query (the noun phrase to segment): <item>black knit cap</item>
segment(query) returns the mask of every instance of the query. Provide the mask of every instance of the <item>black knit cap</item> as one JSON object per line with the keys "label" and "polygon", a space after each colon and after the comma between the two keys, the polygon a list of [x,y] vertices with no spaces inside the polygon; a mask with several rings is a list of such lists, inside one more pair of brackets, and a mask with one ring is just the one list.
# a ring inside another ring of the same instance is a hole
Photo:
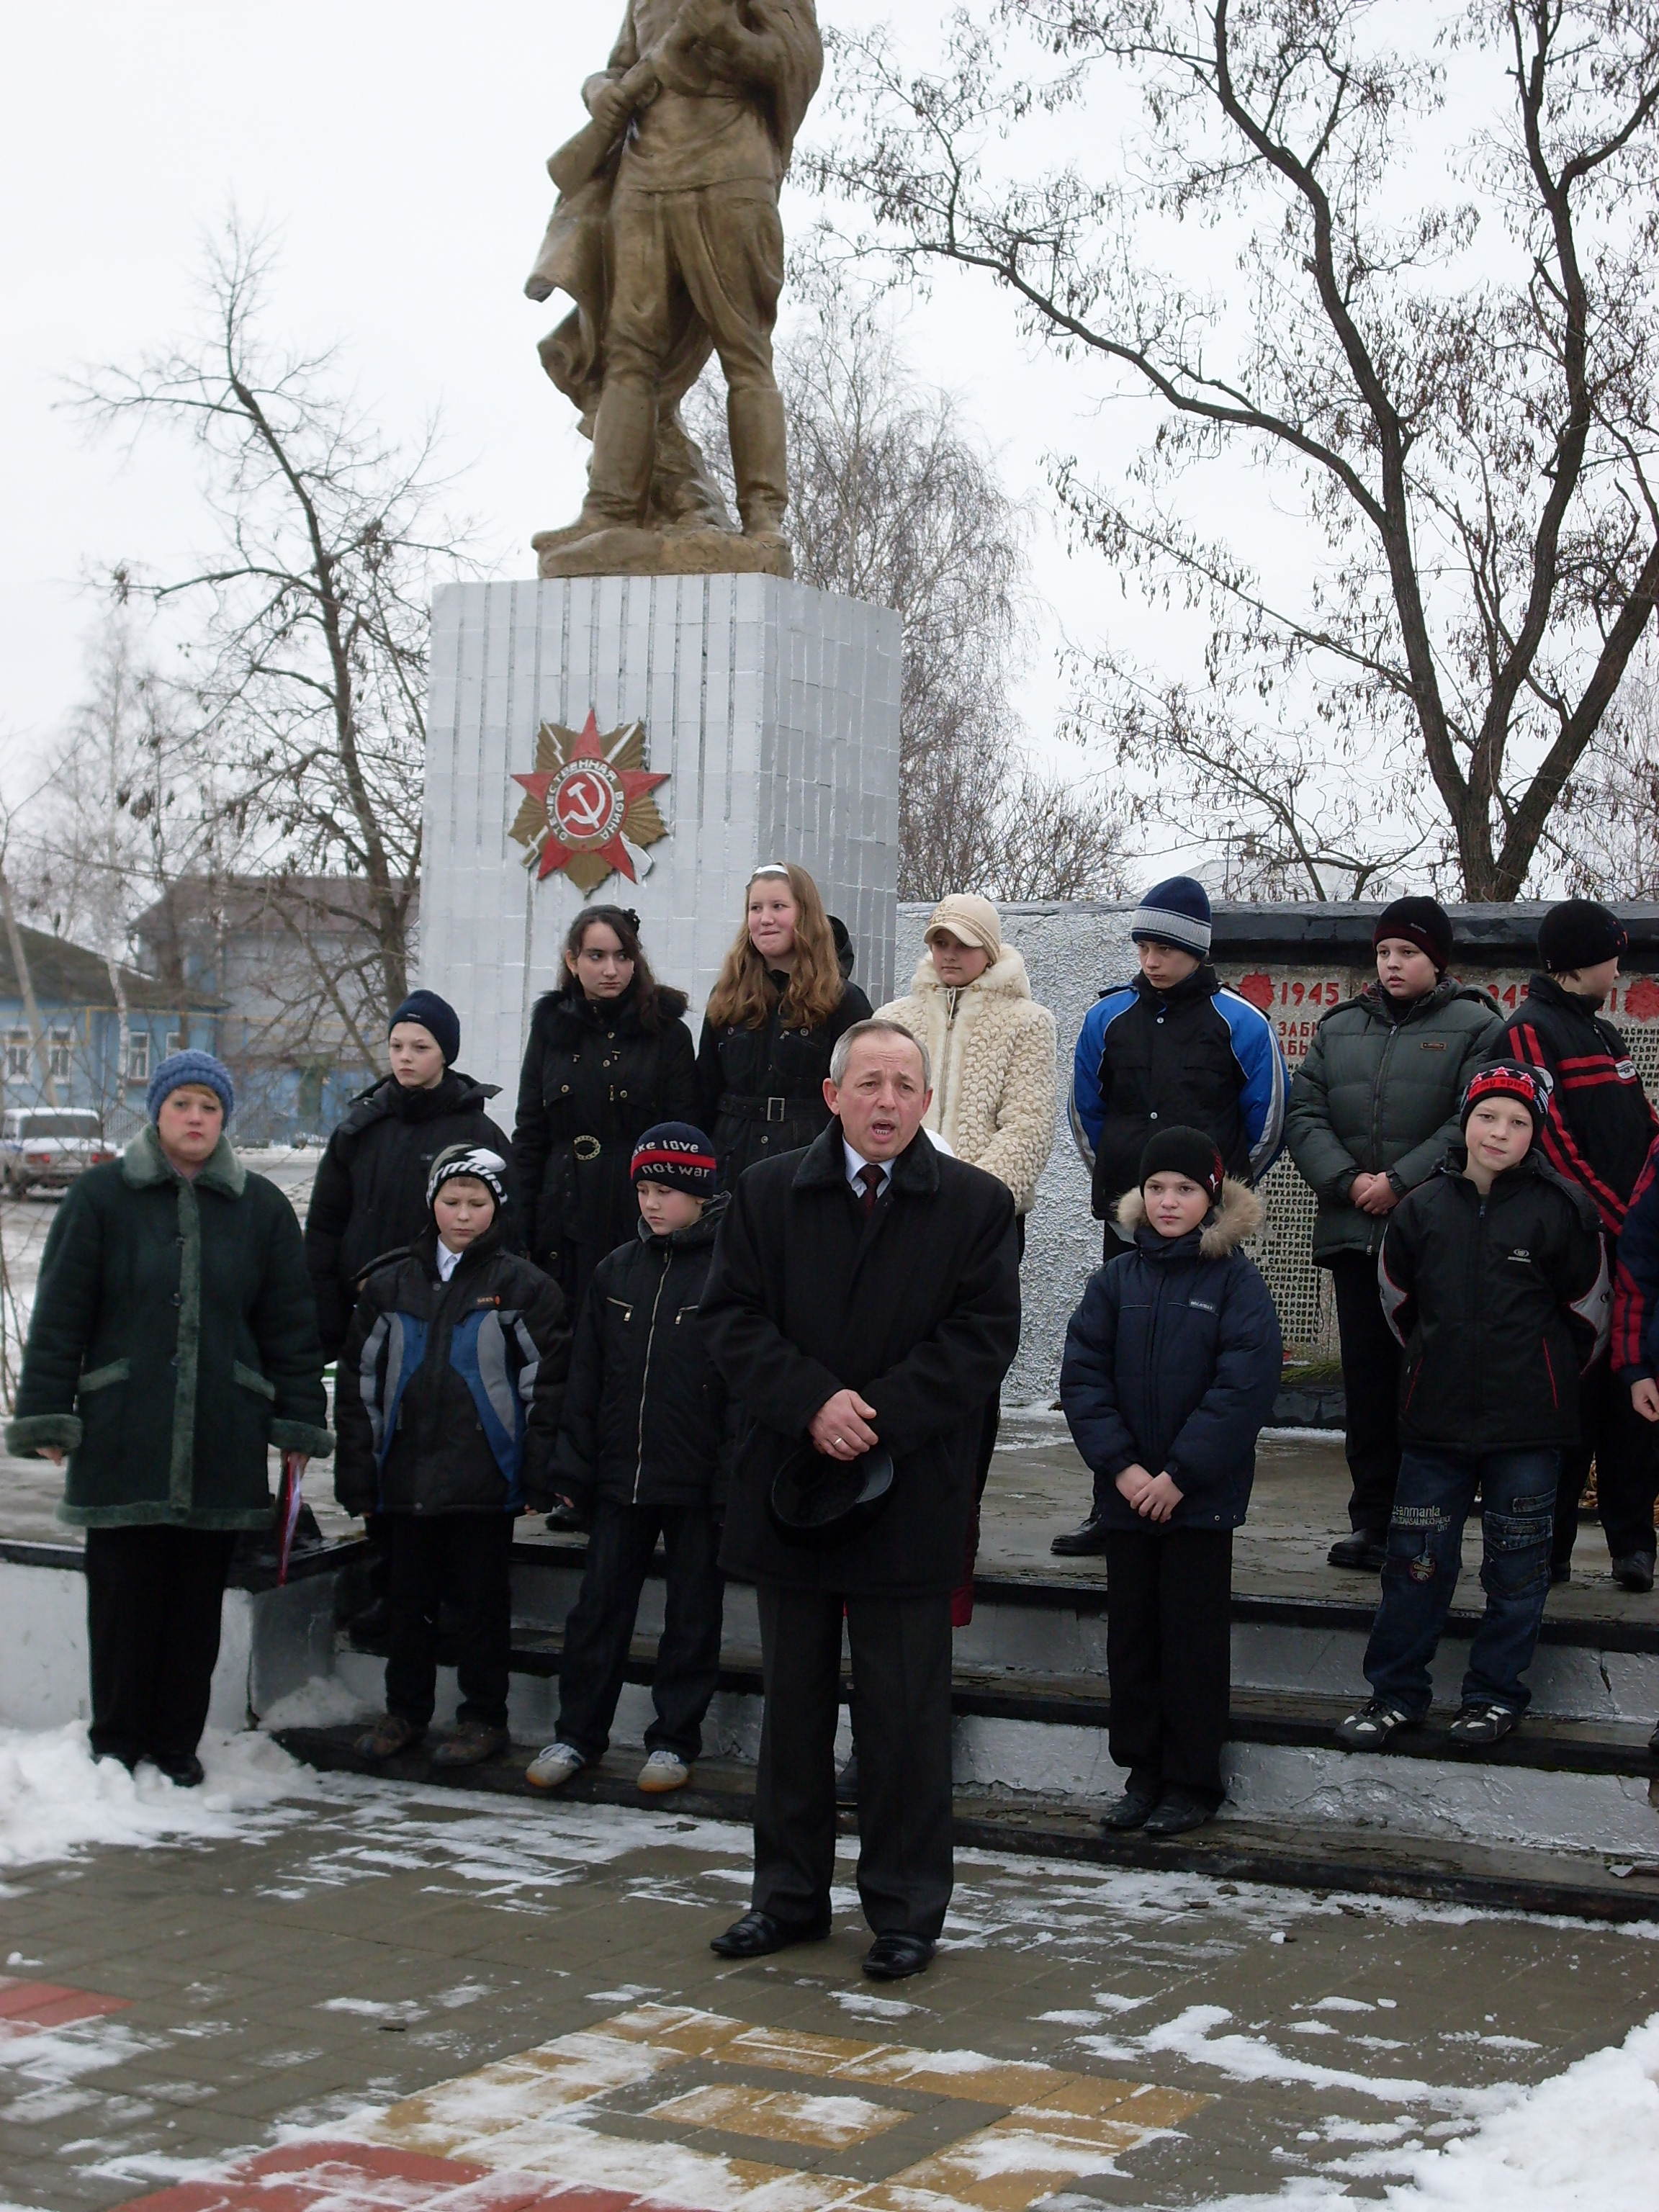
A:
{"label": "black knit cap", "polygon": [[1437,974],[1443,975],[1449,964],[1453,948],[1453,931],[1450,918],[1437,901],[1425,896],[1409,896],[1395,900],[1384,908],[1374,928],[1372,937],[1373,950],[1388,938],[1408,940],[1432,961]]}
{"label": "black knit cap", "polygon": [[1142,1190],[1152,1176],[1162,1172],[1175,1172],[1207,1190],[1213,1202],[1220,1197],[1225,1168],[1221,1153],[1211,1138],[1198,1129],[1177,1125],[1159,1132],[1148,1141],[1140,1157],[1138,1181]]}
{"label": "black knit cap", "polygon": [[1597,965],[1622,953],[1627,948],[1628,936],[1618,917],[1607,906],[1591,899],[1572,898],[1553,906],[1545,916],[1539,928],[1538,945],[1540,964],[1548,974],[1556,975]]}
{"label": "black knit cap", "polygon": [[446,1147],[437,1154],[429,1174],[426,1191],[426,1202],[429,1209],[444,1184],[460,1176],[481,1182],[489,1189],[498,1212],[507,1201],[507,1164],[501,1156],[486,1147],[459,1144]]}
{"label": "black knit cap", "polygon": [[716,1161],[714,1143],[700,1127],[686,1122],[662,1122],[649,1128],[639,1138],[631,1158],[629,1173],[632,1184],[647,1180],[706,1200],[715,1194]]}

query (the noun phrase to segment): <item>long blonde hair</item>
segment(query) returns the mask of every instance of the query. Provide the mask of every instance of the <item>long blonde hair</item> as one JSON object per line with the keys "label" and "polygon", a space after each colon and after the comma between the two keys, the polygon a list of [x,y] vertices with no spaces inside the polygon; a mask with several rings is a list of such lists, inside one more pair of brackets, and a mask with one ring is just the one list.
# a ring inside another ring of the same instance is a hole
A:
{"label": "long blonde hair", "polygon": [[787,987],[781,1001],[763,957],[750,939],[747,918],[748,893],[760,876],[752,874],[744,890],[743,922],[725,960],[708,1006],[707,1018],[717,1026],[763,1027],[776,1006],[786,1026],[815,1028],[824,1023],[840,1002],[845,988],[831,927],[815,880],[805,870],[791,862],[785,868],[796,914],[793,961]]}

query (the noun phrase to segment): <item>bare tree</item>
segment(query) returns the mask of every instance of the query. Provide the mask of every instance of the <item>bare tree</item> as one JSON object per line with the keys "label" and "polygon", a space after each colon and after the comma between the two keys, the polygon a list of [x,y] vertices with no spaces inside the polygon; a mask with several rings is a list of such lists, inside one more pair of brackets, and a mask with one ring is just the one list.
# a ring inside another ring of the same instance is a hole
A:
{"label": "bare tree", "polygon": [[1659,900],[1659,669],[1650,653],[1640,669],[1630,672],[1599,732],[1596,743],[1566,790],[1553,828],[1563,871],[1573,892],[1613,900]]}
{"label": "bare tree", "polygon": [[269,866],[320,878],[341,873],[361,879],[366,897],[346,899],[352,927],[373,933],[380,1005],[388,1011],[406,994],[422,835],[428,599],[434,580],[456,566],[458,534],[440,515],[432,431],[408,454],[382,438],[348,392],[336,353],[280,351],[264,331],[273,255],[268,240],[232,220],[208,252],[199,330],[175,348],[137,362],[90,370],[76,389],[93,425],[136,434],[154,424],[184,428],[194,441],[218,543],[185,574],[158,580],[121,571],[126,591],[157,606],[200,604],[203,619],[196,687],[206,743],[240,779],[240,799]]}
{"label": "bare tree", "polygon": [[[998,0],[947,18],[941,68],[906,70],[886,34],[836,40],[845,138],[803,166],[872,219],[854,246],[912,275],[944,262],[981,271],[1008,295],[1019,321],[1104,390],[1150,400],[1158,421],[1121,496],[1060,458],[1058,489],[1077,530],[1155,600],[1186,601],[1209,620],[1208,701],[1266,791],[1233,775],[1224,748],[1185,755],[1193,715],[1132,709],[1142,673],[1109,652],[1097,663],[1098,710],[1145,766],[1176,760],[1176,802],[1218,793],[1271,847],[1271,866],[1310,872],[1281,815],[1306,766],[1387,763],[1399,814],[1351,851],[1365,817],[1307,826],[1356,875],[1430,832],[1468,898],[1514,898],[1528,879],[1567,782],[1591,744],[1659,595],[1659,507],[1653,480],[1656,251],[1659,233],[1659,0],[1467,0],[1411,13],[1413,48],[1388,47],[1406,12],[1350,0]],[[1273,569],[1188,515],[1175,495],[1182,476],[1224,459],[1261,469],[1299,514],[1301,550]],[[1053,149],[1073,115],[1111,113],[1111,72],[1139,95],[1147,126],[1118,161],[1116,132],[1092,130],[1087,160],[1058,166]],[[1219,293],[1194,276],[1194,240],[1209,234],[1240,273]],[[1285,740],[1299,726],[1316,752]]]}
{"label": "bare tree", "polygon": [[[790,442],[790,533],[802,581],[897,610],[905,623],[900,711],[899,893],[905,899],[936,898],[947,890],[975,888],[1002,896],[1065,897],[1073,880],[1093,890],[1115,881],[1121,838],[1115,814],[1097,795],[1072,799],[1071,781],[1035,769],[1024,757],[1010,686],[1029,641],[1029,506],[1011,496],[950,392],[924,386],[908,373],[890,333],[871,314],[849,308],[842,289],[806,282],[808,311],[778,353]],[[696,387],[686,413],[721,483],[731,483],[722,406],[707,386]]]}

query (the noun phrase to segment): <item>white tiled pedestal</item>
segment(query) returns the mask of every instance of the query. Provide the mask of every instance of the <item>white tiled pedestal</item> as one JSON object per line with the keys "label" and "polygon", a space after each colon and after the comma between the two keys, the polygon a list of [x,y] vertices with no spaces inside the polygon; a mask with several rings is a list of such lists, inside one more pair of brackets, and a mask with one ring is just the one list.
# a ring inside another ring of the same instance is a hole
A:
{"label": "white tiled pedestal", "polygon": [[658,977],[690,992],[693,1030],[740,918],[743,888],[757,860],[792,860],[808,868],[857,945],[856,977],[875,1005],[891,994],[895,935],[901,622],[894,612],[765,575],[585,579],[450,586],[434,602],[418,979],[459,1008],[466,1072],[512,1087],[535,997],[558,980],[561,939],[584,901],[561,871],[538,882],[507,832],[525,794],[511,777],[534,769],[538,727],[544,720],[579,730],[592,708],[601,732],[636,719],[644,724],[647,768],[670,776],[653,793],[669,832],[636,860],[639,883],[613,874],[591,896],[635,908]]}

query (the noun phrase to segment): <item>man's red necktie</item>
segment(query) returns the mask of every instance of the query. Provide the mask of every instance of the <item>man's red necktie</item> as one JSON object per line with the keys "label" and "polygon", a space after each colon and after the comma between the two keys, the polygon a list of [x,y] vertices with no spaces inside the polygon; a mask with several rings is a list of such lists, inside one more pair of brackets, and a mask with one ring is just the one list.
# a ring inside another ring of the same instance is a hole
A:
{"label": "man's red necktie", "polygon": [[867,1217],[873,1212],[881,1188],[884,1170],[879,1164],[867,1163],[859,1170],[859,1179],[863,1187],[860,1205],[861,1214]]}

